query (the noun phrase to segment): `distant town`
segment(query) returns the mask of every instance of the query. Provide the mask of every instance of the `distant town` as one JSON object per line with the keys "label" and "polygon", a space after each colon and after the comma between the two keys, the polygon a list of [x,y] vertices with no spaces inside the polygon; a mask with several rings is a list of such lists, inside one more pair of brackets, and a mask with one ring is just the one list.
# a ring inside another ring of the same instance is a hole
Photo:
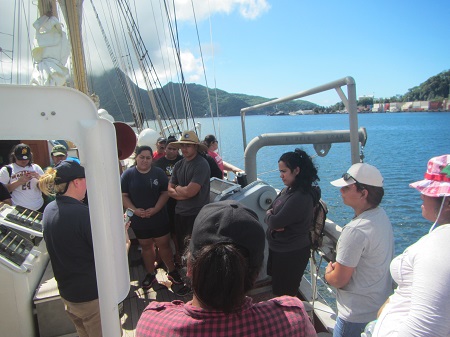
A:
{"label": "distant town", "polygon": [[361,112],[409,112],[432,111],[450,111],[450,103],[448,99],[445,99],[441,101],[424,101],[402,102],[379,103],[375,103],[372,105],[362,106],[358,106],[358,111]]}
{"label": "distant town", "polygon": [[[450,99],[445,99],[441,101],[422,101],[400,102],[377,103],[366,105],[358,105],[357,109],[359,113],[388,113],[411,112],[450,112]],[[292,111],[288,112],[284,111],[275,111],[266,114],[271,116],[302,115],[325,114],[347,113],[342,102],[332,107],[316,107],[313,109]],[[364,101],[367,96],[359,97],[358,102]]]}

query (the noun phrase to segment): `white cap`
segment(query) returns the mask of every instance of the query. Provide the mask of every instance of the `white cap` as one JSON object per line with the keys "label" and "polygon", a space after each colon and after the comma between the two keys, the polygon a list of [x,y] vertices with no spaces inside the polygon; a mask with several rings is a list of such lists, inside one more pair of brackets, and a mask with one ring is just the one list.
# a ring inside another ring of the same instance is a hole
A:
{"label": "white cap", "polygon": [[383,187],[383,178],[379,170],[375,167],[371,165],[364,163],[357,163],[352,165],[347,172],[350,177],[343,177],[339,179],[332,181],[331,184],[338,187],[348,186],[357,182],[366,185],[378,187]]}

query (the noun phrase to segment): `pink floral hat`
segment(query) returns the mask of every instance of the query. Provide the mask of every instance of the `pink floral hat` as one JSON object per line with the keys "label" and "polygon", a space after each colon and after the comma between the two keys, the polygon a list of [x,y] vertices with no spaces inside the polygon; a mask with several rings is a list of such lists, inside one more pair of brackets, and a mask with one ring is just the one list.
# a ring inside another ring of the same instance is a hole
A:
{"label": "pink floral hat", "polygon": [[432,197],[439,197],[450,196],[450,155],[441,155],[443,156],[434,157],[429,160],[427,167],[427,171],[424,176],[425,179],[410,184],[409,186],[415,188],[423,194]]}

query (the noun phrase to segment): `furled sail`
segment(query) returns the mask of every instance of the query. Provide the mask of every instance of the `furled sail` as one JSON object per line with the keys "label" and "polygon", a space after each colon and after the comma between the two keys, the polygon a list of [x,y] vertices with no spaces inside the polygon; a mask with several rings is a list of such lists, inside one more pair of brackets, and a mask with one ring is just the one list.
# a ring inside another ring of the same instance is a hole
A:
{"label": "furled sail", "polygon": [[33,23],[33,27],[36,29],[35,42],[36,47],[32,49],[32,54],[34,61],[34,68],[31,81],[31,85],[50,86],[61,86],[65,84],[69,71],[65,65],[70,54],[70,48],[66,33],[63,31],[62,26],[58,19],[54,16],[43,15]]}

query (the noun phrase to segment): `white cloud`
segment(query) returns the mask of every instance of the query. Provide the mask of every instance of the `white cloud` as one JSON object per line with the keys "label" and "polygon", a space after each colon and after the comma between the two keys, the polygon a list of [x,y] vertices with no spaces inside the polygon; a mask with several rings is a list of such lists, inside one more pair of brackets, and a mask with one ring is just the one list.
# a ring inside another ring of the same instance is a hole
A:
{"label": "white cloud", "polygon": [[255,19],[257,18],[270,9],[270,6],[267,1],[263,0],[242,0],[237,2],[241,3],[240,4],[239,12],[244,18],[251,19]]}
{"label": "white cloud", "polygon": [[201,59],[197,58],[189,51],[185,50],[186,51],[181,52],[181,59],[183,70],[187,75],[187,82],[197,82],[202,78],[203,70]]}
{"label": "white cloud", "polygon": [[[205,20],[211,15],[219,13],[227,14],[228,15],[235,11],[236,11],[243,17],[247,19],[255,19],[262,15],[270,9],[270,6],[267,0],[193,0],[195,11],[195,16],[198,21]],[[193,15],[192,4],[191,0],[175,0],[175,4],[178,20],[193,21],[194,16]]]}

